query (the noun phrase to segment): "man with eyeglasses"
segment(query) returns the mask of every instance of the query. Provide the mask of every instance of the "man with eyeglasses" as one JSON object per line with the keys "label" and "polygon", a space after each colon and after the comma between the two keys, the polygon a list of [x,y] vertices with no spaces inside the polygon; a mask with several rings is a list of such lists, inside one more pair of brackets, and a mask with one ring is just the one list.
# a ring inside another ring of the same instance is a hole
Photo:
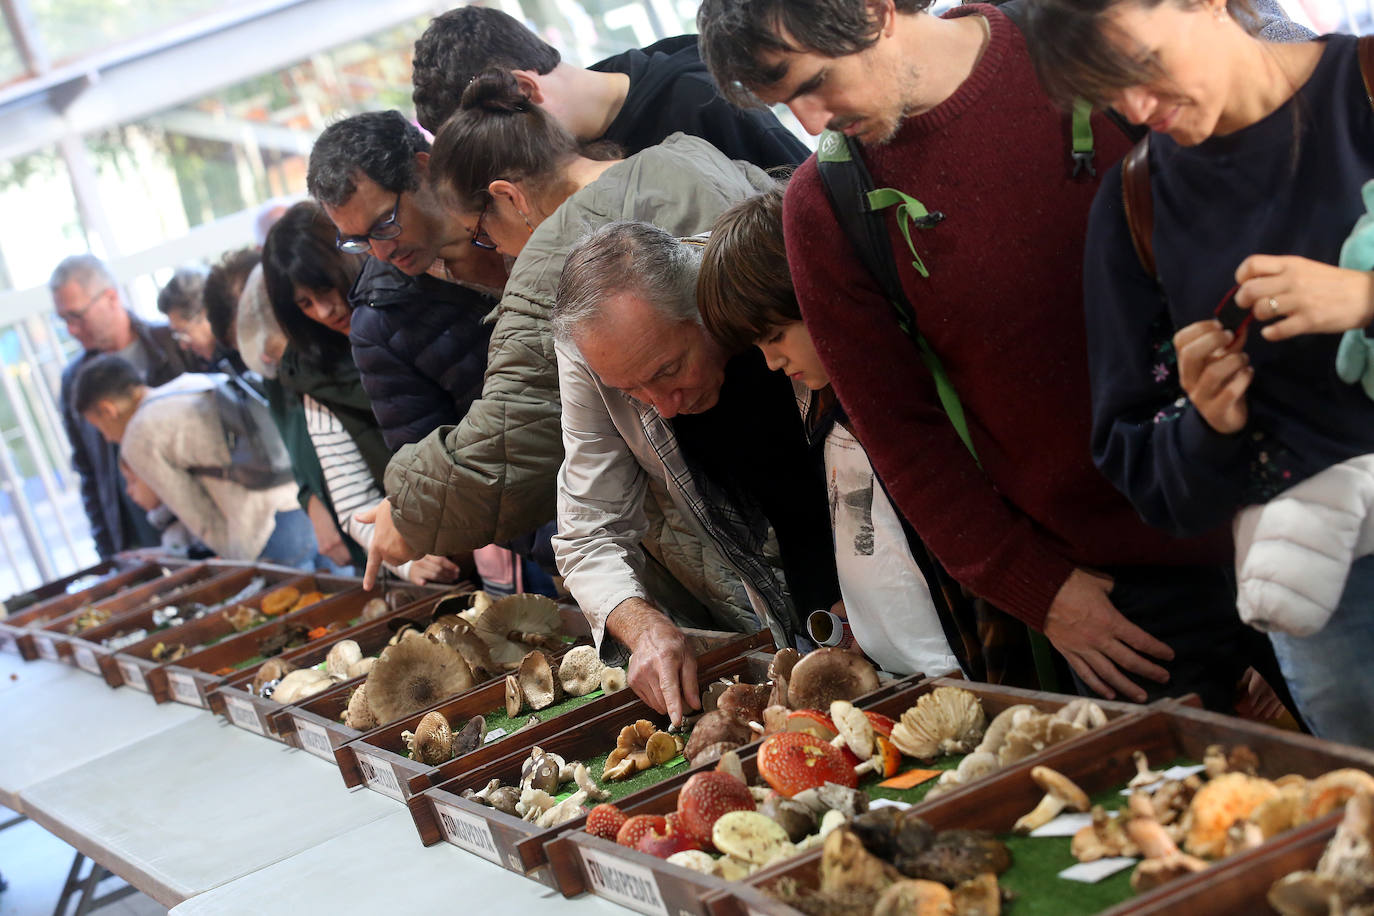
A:
{"label": "man with eyeglasses", "polygon": [[81,350],[63,372],[61,384],[61,404],[65,429],[72,448],[72,463],[80,478],[83,503],[97,551],[103,559],[125,549],[159,545],[161,536],[146,520],[145,512],[130,500],[118,463],[118,446],[105,441],[98,430],[72,409],[71,386],[82,365],[103,352],[119,355],[135,366],[150,386],[159,386],[189,370],[186,359],[167,326],[144,323],[124,307],[115,278],[106,265],[92,254],[79,254],[64,259],[53,272],[49,285],[58,319],[65,323],[67,332],[80,344]]}

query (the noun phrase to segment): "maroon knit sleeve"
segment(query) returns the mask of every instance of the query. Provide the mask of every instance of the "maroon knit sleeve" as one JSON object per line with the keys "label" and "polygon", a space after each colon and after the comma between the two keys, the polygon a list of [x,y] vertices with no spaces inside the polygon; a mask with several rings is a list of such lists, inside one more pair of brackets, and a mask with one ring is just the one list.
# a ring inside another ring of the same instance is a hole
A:
{"label": "maroon knit sleeve", "polygon": [[[784,203],[785,238],[790,267],[802,313],[833,386],[875,468],[899,510],[953,576],[976,593],[1039,630],[1043,628],[1050,603],[1074,567],[1026,517],[1009,506],[978,467],[940,407],[933,382],[913,342],[900,332],[891,308],[857,258],[830,210],[813,158],[804,163],[790,183]],[[970,418],[976,448],[983,430]]]}

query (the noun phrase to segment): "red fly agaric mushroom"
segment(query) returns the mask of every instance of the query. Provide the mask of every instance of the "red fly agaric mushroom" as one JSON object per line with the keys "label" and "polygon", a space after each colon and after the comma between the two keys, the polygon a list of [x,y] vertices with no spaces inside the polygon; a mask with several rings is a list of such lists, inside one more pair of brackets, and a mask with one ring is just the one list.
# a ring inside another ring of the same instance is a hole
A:
{"label": "red fly agaric mushroom", "polygon": [[731,811],[753,811],[757,808],[747,785],[734,777],[718,770],[694,774],[684,785],[679,794],[677,808],[683,830],[690,836],[704,844],[709,843],[712,835],[711,830],[717,819]]}
{"label": "red fly agaric mushroom", "polygon": [[857,654],[834,648],[827,647],[814,650],[796,663],[788,677],[788,705],[794,709],[827,709],[834,700],[851,700],[877,689],[879,682],[876,671],[871,664]]}
{"label": "red fly agaric mushroom", "polygon": [[857,783],[852,764],[840,750],[810,734],[797,732],[785,732],[770,736],[761,745],[757,758],[758,774],[780,794],[788,798],[808,788],[817,788],[828,782],[855,789]]}
{"label": "red fly agaric mushroom", "polygon": [[804,732],[812,734],[826,741],[832,741],[838,733],[834,723],[830,716],[819,710],[813,709],[791,710],[786,717],[787,732]]}

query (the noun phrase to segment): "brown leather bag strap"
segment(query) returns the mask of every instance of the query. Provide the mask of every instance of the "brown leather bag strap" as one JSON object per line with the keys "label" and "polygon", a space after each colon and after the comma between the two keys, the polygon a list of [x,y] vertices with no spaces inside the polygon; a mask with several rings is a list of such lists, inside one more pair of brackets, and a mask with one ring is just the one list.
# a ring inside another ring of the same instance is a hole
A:
{"label": "brown leather bag strap", "polygon": [[1151,277],[1156,276],[1152,237],[1154,222],[1149,160],[1149,137],[1147,133],[1127,154],[1123,160],[1122,175],[1123,203],[1133,245],[1142,266]]}
{"label": "brown leather bag strap", "polygon": [[1358,40],[1358,55],[1362,75],[1367,97],[1372,107],[1374,107],[1374,35],[1365,35]]}

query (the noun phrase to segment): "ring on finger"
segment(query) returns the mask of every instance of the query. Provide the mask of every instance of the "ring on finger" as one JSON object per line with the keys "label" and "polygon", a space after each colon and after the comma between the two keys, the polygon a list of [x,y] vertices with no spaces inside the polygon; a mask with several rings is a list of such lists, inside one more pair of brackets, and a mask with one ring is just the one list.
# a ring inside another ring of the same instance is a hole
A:
{"label": "ring on finger", "polygon": [[1275,315],[1279,314],[1279,306],[1276,297],[1269,297],[1267,302],[1271,315]]}

